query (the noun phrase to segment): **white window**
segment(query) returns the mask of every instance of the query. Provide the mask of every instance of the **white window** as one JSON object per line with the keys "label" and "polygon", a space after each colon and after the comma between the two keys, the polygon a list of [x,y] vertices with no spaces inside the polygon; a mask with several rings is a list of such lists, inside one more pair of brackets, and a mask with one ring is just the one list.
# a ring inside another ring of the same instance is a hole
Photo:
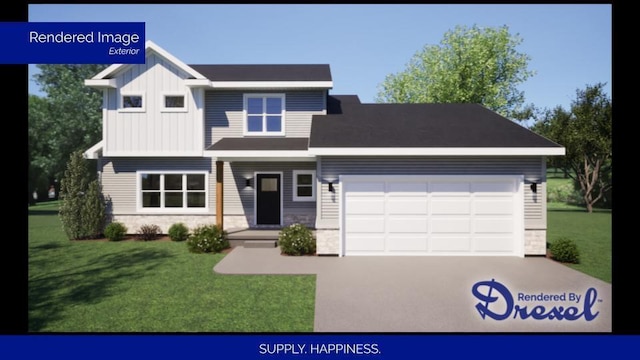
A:
{"label": "white window", "polygon": [[143,92],[122,92],[119,101],[119,111],[124,112],[145,112],[145,97]]}
{"label": "white window", "polygon": [[293,201],[315,201],[316,197],[316,174],[315,170],[293,170]]}
{"label": "white window", "polygon": [[183,112],[187,111],[187,100],[185,94],[181,93],[166,93],[162,95],[161,103],[162,107],[161,111],[166,112]]}
{"label": "white window", "polygon": [[263,136],[276,135],[285,135],[285,94],[244,94],[244,135],[259,135]]}
{"label": "white window", "polygon": [[139,211],[153,211],[166,212],[175,210],[198,211],[207,209],[207,178],[208,176],[206,172],[190,172],[186,173],[178,172],[170,172],[138,171],[138,207]]}

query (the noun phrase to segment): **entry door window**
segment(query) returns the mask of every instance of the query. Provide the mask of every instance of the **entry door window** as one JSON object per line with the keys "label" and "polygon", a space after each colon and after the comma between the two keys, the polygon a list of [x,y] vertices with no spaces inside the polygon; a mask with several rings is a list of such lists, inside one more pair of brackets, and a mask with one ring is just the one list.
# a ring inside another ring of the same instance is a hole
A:
{"label": "entry door window", "polygon": [[272,178],[262,178],[261,181],[261,191],[264,192],[274,192],[278,191],[278,179]]}

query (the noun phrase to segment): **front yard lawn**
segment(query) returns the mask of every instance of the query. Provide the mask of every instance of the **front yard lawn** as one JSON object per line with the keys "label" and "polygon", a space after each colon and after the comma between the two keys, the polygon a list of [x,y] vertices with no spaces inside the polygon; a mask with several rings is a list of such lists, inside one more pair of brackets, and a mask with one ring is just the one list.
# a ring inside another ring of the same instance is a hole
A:
{"label": "front yard lawn", "polygon": [[91,241],[69,241],[63,233],[57,213],[57,202],[29,206],[29,331],[34,332],[313,332],[315,297],[315,275],[285,276],[247,275],[220,275],[212,271],[214,265],[223,258],[223,254],[193,254],[188,251],[185,242],[157,241],[142,242],[136,241],[113,242]]}
{"label": "front yard lawn", "polygon": [[612,223],[610,210],[596,210],[590,214],[586,212],[584,208],[563,204],[549,203],[547,215],[548,229],[547,237],[549,244],[562,237],[572,238],[576,243],[580,252],[581,263],[568,265],[572,268],[607,282],[611,284],[612,255]]}

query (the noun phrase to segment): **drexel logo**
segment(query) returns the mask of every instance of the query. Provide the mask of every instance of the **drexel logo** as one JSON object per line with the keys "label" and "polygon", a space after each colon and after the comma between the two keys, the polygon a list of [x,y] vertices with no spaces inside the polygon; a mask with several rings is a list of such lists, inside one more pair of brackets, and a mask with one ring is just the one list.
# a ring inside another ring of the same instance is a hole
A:
{"label": "drexel logo", "polygon": [[[593,312],[594,305],[598,302],[596,289],[592,287],[587,290],[585,294],[570,292],[551,294],[539,293],[533,294],[517,293],[517,302],[536,302],[531,308],[527,305],[516,304],[514,298],[508,288],[499,282],[493,279],[489,281],[480,281],[473,285],[472,293],[479,301],[475,306],[482,319],[490,318],[496,320],[504,320],[510,317],[524,319],[531,318],[537,320],[565,320],[572,321],[583,318],[587,321],[591,321],[597,317],[600,312]],[[551,307],[539,304],[541,302],[568,302],[573,306],[555,306]]]}

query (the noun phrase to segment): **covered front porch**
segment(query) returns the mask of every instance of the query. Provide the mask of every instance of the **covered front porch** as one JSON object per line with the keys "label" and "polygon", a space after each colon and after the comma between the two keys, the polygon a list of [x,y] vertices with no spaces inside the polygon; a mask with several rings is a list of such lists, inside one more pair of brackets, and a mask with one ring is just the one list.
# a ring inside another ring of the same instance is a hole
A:
{"label": "covered front porch", "polygon": [[[316,177],[316,158],[307,154],[308,138],[224,138],[208,148],[206,153],[214,159],[216,179],[215,186],[215,204],[216,224],[224,229],[234,233],[238,230],[272,230],[276,233],[268,236],[277,238],[277,234],[282,227],[301,222],[312,229],[315,225],[316,209],[316,195],[319,181]],[[270,233],[260,233],[265,236]]]}

